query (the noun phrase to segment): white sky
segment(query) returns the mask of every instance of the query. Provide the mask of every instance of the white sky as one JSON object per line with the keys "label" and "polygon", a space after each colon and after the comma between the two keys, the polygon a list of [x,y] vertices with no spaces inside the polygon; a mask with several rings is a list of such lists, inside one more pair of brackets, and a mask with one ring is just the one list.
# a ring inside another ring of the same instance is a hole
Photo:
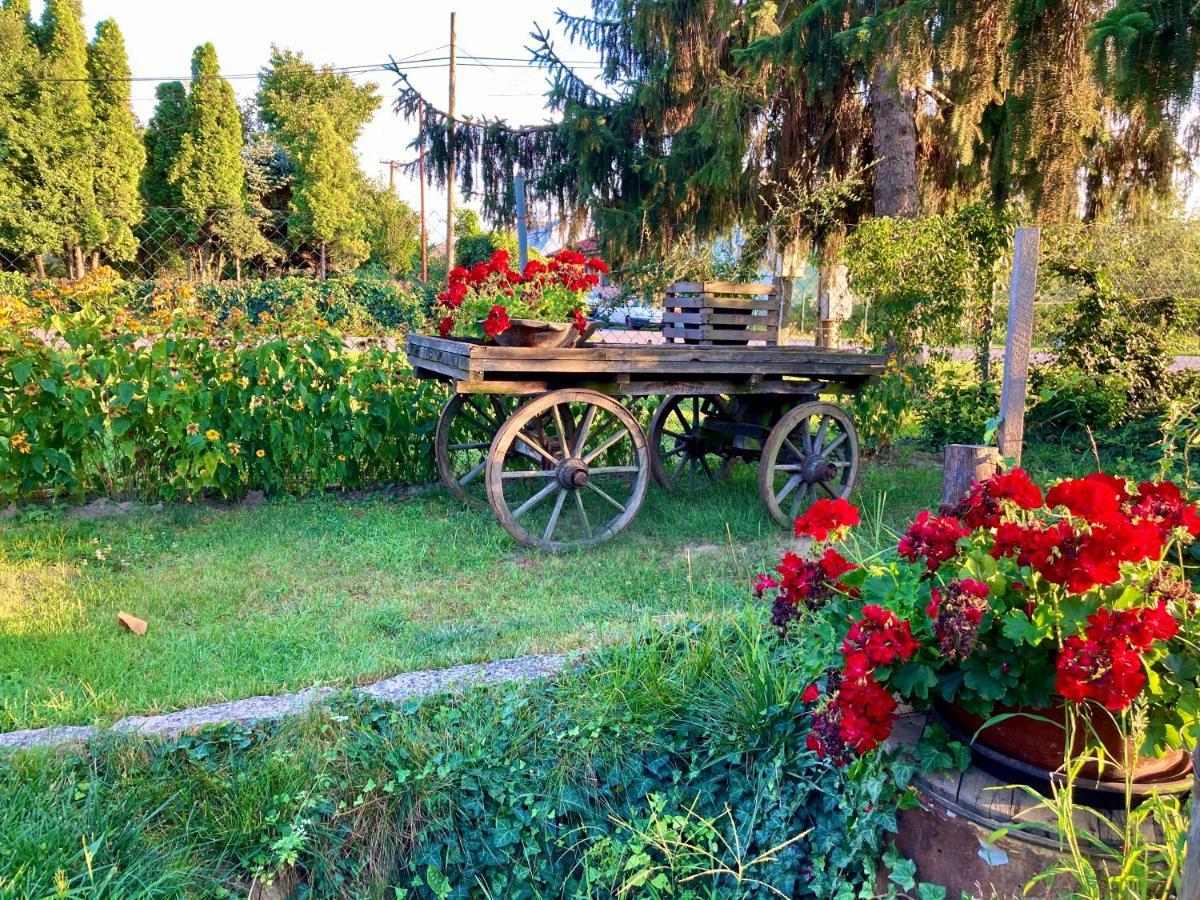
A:
{"label": "white sky", "polygon": [[[528,58],[529,33],[535,22],[554,31],[556,7],[583,14],[591,7],[587,0],[458,0],[452,4],[406,0],[208,0],[202,4],[171,0],[82,0],[89,41],[99,20],[115,18],[124,34],[133,76],[168,79],[189,74],[192,49],[207,40],[215,44],[223,75],[256,74],[267,62],[272,43],[301,52],[312,62],[340,66],[381,63],[391,58],[447,55],[450,10],[456,10],[459,64],[471,62],[468,55]],[[459,65],[457,76],[457,109],[460,115],[499,115],[514,124],[536,124],[550,117],[544,106],[545,74],[536,68],[484,68]],[[384,101],[356,147],[364,170],[372,177],[387,174],[380,160],[415,158],[408,146],[415,130],[390,110],[395,94],[391,73],[379,71],[354,76],[358,82],[375,81]],[[412,82],[434,106],[447,107],[447,70],[440,67],[412,71]],[[153,113],[155,82],[137,81],[132,86],[133,106],[144,125]],[[418,197],[417,181],[397,172],[397,193],[416,208]],[[445,211],[445,195],[426,193],[427,210],[441,222]],[[258,82],[250,78],[230,80],[239,99],[254,95]],[[593,58],[560,38],[556,44],[561,55],[574,60]],[[41,4],[34,0],[33,16],[41,16]]]}

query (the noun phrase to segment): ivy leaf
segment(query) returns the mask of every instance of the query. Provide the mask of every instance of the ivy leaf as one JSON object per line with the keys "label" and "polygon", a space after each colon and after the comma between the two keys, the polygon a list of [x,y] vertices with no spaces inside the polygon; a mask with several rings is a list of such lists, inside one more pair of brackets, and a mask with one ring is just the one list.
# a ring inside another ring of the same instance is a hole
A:
{"label": "ivy leaf", "polygon": [[916,885],[916,864],[898,851],[892,843],[882,860],[889,870],[889,879],[905,891],[912,890]]}

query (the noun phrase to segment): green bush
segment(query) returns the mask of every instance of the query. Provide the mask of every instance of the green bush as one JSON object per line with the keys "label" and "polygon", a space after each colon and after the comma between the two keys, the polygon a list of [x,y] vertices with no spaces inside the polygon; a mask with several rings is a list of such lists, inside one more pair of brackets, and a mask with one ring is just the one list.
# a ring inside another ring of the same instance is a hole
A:
{"label": "green bush", "polygon": [[1123,376],[1115,374],[1102,375],[1085,372],[1072,366],[1036,366],[1030,374],[1026,421],[1026,434],[1044,438],[1059,438],[1083,433],[1090,428],[1093,432],[1115,428],[1125,421],[1128,407],[1129,383]]}
{"label": "green bush", "polygon": [[[827,655],[761,637],[763,617],[757,610],[748,624],[684,628],[596,654],[586,666],[555,681],[478,690],[461,697],[410,701],[401,708],[367,702],[346,703],[329,716],[252,728],[226,726],[164,742],[133,742],[0,763],[0,829],[10,850],[0,857],[0,884],[19,896],[53,894],[56,878],[82,893],[94,878],[118,877],[122,896],[179,896],[298,866],[308,897],[385,896],[385,886],[408,898],[533,897],[847,897],[895,895],[897,885],[876,895],[881,858],[895,865],[896,883],[911,890],[911,866],[886,849],[897,806],[914,768],[874,753],[840,770],[804,748],[810,717],[801,696]],[[80,833],[93,842],[92,874],[80,857]],[[140,893],[131,887],[139,875],[152,886]]]}
{"label": "green bush", "polygon": [[45,342],[11,330],[0,336],[0,433],[6,446],[0,457],[0,499],[8,501],[39,495],[78,497],[95,493],[178,499],[213,494],[232,499],[256,488],[272,493],[302,493],[334,486],[351,489],[380,484],[425,482],[432,477],[432,434],[441,399],[438,387],[411,379],[403,353],[375,347],[350,352],[339,334],[317,326],[295,335],[182,328],[139,338],[135,321],[118,322],[88,313],[54,316],[48,324],[57,338]]}
{"label": "green bush", "polygon": [[995,382],[980,383],[968,374],[964,367],[944,366],[935,370],[931,387],[919,398],[919,413],[921,421],[921,443],[928,449],[936,451],[951,443],[977,444],[982,442],[990,420],[999,413],[999,385]]}

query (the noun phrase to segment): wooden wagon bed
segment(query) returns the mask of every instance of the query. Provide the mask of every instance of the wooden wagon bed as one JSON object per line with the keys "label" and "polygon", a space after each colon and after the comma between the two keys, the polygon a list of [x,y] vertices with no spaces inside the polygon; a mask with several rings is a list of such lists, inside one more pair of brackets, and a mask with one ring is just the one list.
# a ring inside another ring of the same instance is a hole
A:
{"label": "wooden wagon bed", "polygon": [[[847,410],[821,399],[822,393],[853,391],[884,370],[886,358],[862,353],[821,351],[799,346],[595,345],[573,348],[503,347],[410,334],[406,353],[417,377],[449,382],[454,390],[438,420],[434,453],[440,477],[451,494],[467,504],[490,507],[501,525],[520,543],[553,552],[592,546],[613,536],[629,525],[641,504],[651,478],[672,493],[722,478],[735,463],[757,464],[759,493],[770,515],[785,526],[818,497],[846,497],[854,485],[859,457],[855,428]],[[633,413],[636,397],[662,396],[646,426]]]}
{"label": "wooden wagon bed", "polygon": [[802,346],[703,346],[655,344],[635,345],[599,344],[576,348],[511,348],[412,334],[407,339],[407,356],[417,376],[452,381],[458,393],[505,394],[534,394],[561,387],[583,387],[624,396],[675,394],[809,394],[832,387],[854,388],[883,372],[886,357],[849,351],[824,351]]}

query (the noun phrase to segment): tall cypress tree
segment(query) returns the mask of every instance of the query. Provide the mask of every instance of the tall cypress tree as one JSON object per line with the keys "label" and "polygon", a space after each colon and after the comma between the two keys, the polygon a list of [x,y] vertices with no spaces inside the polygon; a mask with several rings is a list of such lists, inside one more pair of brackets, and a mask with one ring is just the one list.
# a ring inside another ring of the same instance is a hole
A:
{"label": "tall cypress tree", "polygon": [[38,51],[33,41],[28,0],[6,0],[0,8],[0,264],[28,265],[31,261],[39,273],[45,275],[42,253],[54,248],[55,234],[40,218],[32,201],[32,190],[37,181],[37,148],[40,141],[33,112],[36,84],[28,76],[38,70],[40,63]]}
{"label": "tall cypress tree", "polygon": [[197,278],[219,277],[224,254],[216,238],[224,220],[245,212],[245,185],[241,155],[242,131],[240,114],[232,87],[220,74],[216,51],[210,42],[196,48],[192,60],[192,80],[186,106],[186,123],[177,157],[167,179],[178,188]]}
{"label": "tall cypress tree", "polygon": [[114,259],[131,260],[138,249],[133,227],[141,220],[142,208],[139,193],[139,179],[147,158],[130,103],[130,73],[123,37],[115,21],[109,19],[98,23],[95,41],[88,47],[88,68],[92,78],[92,104],[95,116],[95,148],[94,189],[103,231],[99,248]]}
{"label": "tall cypress tree", "polygon": [[84,252],[98,245],[103,233],[93,188],[94,148],[94,118],[88,81],[87,46],[78,0],[48,0],[38,34],[42,57],[36,94],[33,100],[32,117],[38,133],[38,158],[36,182],[32,187],[33,208],[54,234],[56,246],[64,252],[69,276],[79,277],[85,271]]}

